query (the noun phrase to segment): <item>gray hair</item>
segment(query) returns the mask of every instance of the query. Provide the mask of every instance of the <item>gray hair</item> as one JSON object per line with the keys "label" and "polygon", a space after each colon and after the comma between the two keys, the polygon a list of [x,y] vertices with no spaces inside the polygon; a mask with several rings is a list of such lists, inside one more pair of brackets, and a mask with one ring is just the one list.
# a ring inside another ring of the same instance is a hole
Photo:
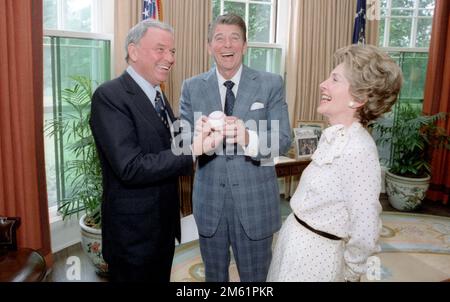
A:
{"label": "gray hair", "polygon": [[156,28],[167,31],[174,34],[174,30],[169,24],[161,22],[157,20],[151,19],[147,19],[140,22],[130,29],[127,35],[125,42],[125,49],[126,55],[125,59],[127,63],[129,59],[128,48],[129,44],[138,44],[149,28]]}

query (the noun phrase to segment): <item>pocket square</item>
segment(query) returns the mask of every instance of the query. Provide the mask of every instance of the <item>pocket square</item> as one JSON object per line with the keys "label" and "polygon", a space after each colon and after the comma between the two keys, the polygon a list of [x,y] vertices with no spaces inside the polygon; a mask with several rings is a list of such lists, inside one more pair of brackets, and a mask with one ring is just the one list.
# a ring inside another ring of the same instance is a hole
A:
{"label": "pocket square", "polygon": [[260,102],[257,102],[253,103],[250,109],[250,111],[256,110],[264,108],[264,104]]}

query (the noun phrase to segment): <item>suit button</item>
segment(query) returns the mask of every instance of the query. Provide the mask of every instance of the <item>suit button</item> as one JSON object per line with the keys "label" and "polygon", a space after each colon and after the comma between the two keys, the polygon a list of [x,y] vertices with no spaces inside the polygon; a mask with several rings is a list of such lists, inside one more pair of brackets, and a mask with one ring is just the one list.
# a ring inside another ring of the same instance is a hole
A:
{"label": "suit button", "polygon": [[224,188],[225,186],[225,184],[220,184],[220,186]]}

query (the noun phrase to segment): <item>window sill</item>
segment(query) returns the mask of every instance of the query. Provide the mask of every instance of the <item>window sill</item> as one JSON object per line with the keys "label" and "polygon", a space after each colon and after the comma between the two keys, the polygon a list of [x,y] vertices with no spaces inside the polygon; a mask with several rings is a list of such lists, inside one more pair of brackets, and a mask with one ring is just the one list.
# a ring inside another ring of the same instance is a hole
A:
{"label": "window sill", "polygon": [[55,206],[49,208],[49,220],[50,224],[51,244],[52,253],[55,253],[63,249],[73,245],[81,241],[80,226],[79,228],[78,217],[75,215],[66,220],[63,220],[61,215],[57,214],[57,207]]}

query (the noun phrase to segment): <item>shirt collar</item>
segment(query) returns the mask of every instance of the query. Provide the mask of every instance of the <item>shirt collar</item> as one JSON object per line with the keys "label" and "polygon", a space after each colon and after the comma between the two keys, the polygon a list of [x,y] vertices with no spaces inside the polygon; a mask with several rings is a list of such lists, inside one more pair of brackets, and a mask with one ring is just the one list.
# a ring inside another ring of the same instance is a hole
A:
{"label": "shirt collar", "polygon": [[[242,63],[241,65],[236,74],[229,80],[232,81],[235,85],[236,88],[239,84],[242,73]],[[219,83],[219,87],[222,87],[223,85],[227,80],[221,75],[216,66],[216,70],[217,78]]]}
{"label": "shirt collar", "polygon": [[160,85],[154,86],[151,84],[146,80],[138,73],[136,72],[132,66],[128,66],[126,70],[128,73],[138,85],[144,92],[153,104],[156,96],[156,91],[158,91],[161,93]]}
{"label": "shirt collar", "polygon": [[355,132],[359,130],[362,126],[359,122],[354,122],[348,128],[341,124],[334,125],[325,129],[322,133],[322,135],[318,146],[311,158],[315,162],[319,165],[327,164],[332,163],[334,159],[340,156],[347,146],[350,138]]}

